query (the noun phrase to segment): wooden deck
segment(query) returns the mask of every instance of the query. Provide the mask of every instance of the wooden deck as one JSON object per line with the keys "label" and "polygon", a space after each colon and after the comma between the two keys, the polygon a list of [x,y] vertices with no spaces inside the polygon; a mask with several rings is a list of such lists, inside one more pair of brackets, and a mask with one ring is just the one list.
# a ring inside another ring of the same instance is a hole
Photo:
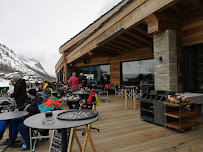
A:
{"label": "wooden deck", "polygon": [[[120,98],[115,98],[111,94],[109,98],[109,103],[102,102],[100,107],[97,107],[97,111],[98,111],[101,117],[98,121],[92,124],[92,127],[96,127],[100,129],[100,133],[95,130],[91,130],[91,135],[97,152],[203,152],[203,143],[202,145],[203,138],[203,118],[198,118],[198,126],[194,130],[190,130],[183,133],[179,133],[178,131],[171,129],[167,129],[163,127],[144,121],[140,120],[140,115],[139,106],[137,110],[133,110],[133,101],[129,99],[129,109],[125,111],[124,104],[124,99]],[[49,152],[49,141],[43,141],[38,143],[35,152]],[[73,152],[80,152],[78,147],[76,141],[74,141]],[[20,152],[19,148],[9,148],[6,152]],[[83,144],[84,138],[81,134],[81,131],[78,131],[77,133],[82,144]],[[92,151],[89,142],[88,142],[86,151]],[[8,131],[5,132],[4,139],[8,136]],[[4,147],[1,145],[0,150]],[[0,143],[2,143],[1,139]]]}

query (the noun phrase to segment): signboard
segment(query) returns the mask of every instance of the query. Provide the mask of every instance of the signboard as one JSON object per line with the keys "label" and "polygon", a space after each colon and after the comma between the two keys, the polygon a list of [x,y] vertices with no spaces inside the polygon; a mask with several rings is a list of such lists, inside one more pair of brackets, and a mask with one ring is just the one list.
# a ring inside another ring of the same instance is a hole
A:
{"label": "signboard", "polygon": [[[50,144],[50,150],[48,151],[53,152],[61,152],[62,150],[62,135],[60,131],[61,130],[53,130],[53,133],[52,138]],[[71,137],[72,139],[71,134],[72,130],[73,129],[69,128],[67,130],[67,140],[68,138],[67,143],[68,147],[67,146],[67,150],[69,146],[71,142]]]}

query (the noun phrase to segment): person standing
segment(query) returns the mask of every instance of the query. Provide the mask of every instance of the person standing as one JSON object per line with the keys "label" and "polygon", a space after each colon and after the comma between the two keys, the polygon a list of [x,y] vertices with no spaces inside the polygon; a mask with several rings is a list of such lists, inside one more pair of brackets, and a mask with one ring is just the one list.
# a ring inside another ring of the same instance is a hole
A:
{"label": "person standing", "polygon": [[78,87],[79,81],[80,80],[76,77],[76,73],[74,72],[73,72],[71,77],[70,77],[68,81],[69,85],[71,85],[71,90],[72,90]]}
{"label": "person standing", "polygon": [[79,79],[79,83],[83,83],[85,87],[87,83],[87,82],[86,78],[83,73],[80,73],[80,75],[78,79]]}
{"label": "person standing", "polygon": [[14,83],[13,79],[11,79],[9,85],[9,89],[7,93],[9,95],[13,94],[14,92]]}
{"label": "person standing", "polygon": [[24,78],[23,80],[19,74],[14,74],[13,78],[14,84],[15,82],[14,87],[14,92],[15,93],[11,94],[11,98],[14,98],[16,102],[17,106],[17,108],[21,107],[25,102],[27,98],[26,89],[26,84]]}

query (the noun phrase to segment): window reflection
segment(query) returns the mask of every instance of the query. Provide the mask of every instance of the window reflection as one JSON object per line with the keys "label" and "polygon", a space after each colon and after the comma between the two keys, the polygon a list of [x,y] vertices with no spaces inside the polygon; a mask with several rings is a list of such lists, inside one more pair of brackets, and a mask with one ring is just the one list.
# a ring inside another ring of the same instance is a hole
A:
{"label": "window reflection", "polygon": [[152,59],[150,59],[148,60],[133,61],[127,62],[123,62],[122,65],[122,84],[125,85],[131,85],[148,84],[153,84],[154,82],[154,60]]}
{"label": "window reflection", "polygon": [[75,70],[78,77],[81,72],[84,73],[84,77],[85,75],[88,83],[92,82],[90,83],[104,84],[102,85],[109,84],[110,82],[110,65],[101,65],[97,66],[91,66],[81,67],[75,68]]}

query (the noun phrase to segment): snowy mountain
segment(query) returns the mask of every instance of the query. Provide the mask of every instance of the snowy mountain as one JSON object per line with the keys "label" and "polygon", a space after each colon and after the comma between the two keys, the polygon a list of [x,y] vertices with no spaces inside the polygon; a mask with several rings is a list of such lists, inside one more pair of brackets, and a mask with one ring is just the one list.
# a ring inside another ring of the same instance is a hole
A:
{"label": "snowy mountain", "polygon": [[8,72],[17,71],[31,75],[36,75],[36,72],[35,72],[31,70],[18,58],[17,57],[15,53],[14,54],[13,50],[9,49],[9,48],[2,44],[0,44],[0,71]]}
{"label": "snowy mountain", "polygon": [[18,56],[19,60],[20,58],[22,62],[23,60],[23,64],[24,63],[28,66],[33,68],[34,69],[38,71],[46,74],[47,73],[42,66],[39,61],[34,60],[36,59],[30,58],[26,58],[22,56]]}
{"label": "snowy mountain", "polygon": [[[47,79],[48,77],[52,79],[47,73],[39,62],[32,58],[26,58],[22,56],[18,57],[14,52],[13,50],[2,44],[0,44],[0,78],[5,79],[9,79],[13,77],[13,73],[15,72],[19,72],[23,74],[21,75],[25,77],[29,77],[26,79],[28,80],[32,77],[42,78],[43,77]],[[0,84],[4,82],[1,79]]]}

